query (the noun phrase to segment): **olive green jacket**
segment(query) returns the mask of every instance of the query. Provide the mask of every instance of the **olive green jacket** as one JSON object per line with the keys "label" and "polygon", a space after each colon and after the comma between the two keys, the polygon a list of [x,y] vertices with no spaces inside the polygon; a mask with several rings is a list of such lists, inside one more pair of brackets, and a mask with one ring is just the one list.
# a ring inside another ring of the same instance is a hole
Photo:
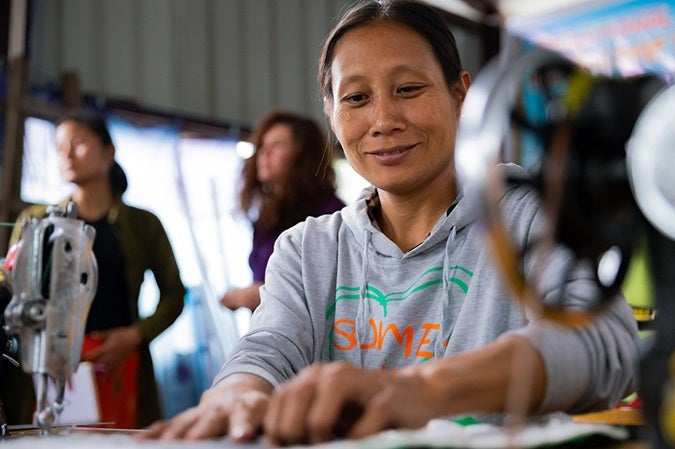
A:
{"label": "olive green jacket", "polygon": [[[120,244],[125,260],[125,274],[129,296],[128,303],[133,322],[140,330],[143,340],[140,350],[141,357],[139,374],[138,427],[144,427],[161,418],[161,409],[149,347],[149,343],[172,324],[180,314],[184,305],[185,288],[181,280],[179,271],[169,239],[159,219],[151,212],[124,204],[119,197],[107,215],[108,221],[112,227]],[[160,297],[154,313],[144,318],[139,318],[138,298],[146,270],[152,271],[159,289]],[[41,218],[46,216],[46,205],[34,205],[29,207],[19,215],[10,240],[10,246],[19,241],[22,221],[31,217]],[[58,205],[64,209],[70,198],[66,198]]]}

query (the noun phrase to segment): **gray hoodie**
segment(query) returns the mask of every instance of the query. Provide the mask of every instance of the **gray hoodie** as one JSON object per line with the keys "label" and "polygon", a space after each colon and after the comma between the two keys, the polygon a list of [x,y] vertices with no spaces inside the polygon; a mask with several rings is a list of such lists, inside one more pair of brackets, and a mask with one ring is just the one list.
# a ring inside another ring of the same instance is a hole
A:
{"label": "gray hoodie", "polygon": [[[529,339],[543,356],[547,373],[546,393],[539,412],[565,411],[571,413],[611,407],[636,388],[638,340],[636,323],[624,298],[619,298],[587,328],[574,329],[534,319],[512,298],[497,269],[475,206],[460,194],[448,214],[442,217],[423,243],[405,253],[387,238],[369,216],[366,203],[375,189],[369,188],[352,204],[331,215],[308,219],[280,235],[268,264],[265,284],[260,290],[261,304],[253,315],[249,332],[240,340],[213,383],[236,371],[257,374],[277,386],[307,366],[319,361],[346,361],[356,366],[392,370],[478,348],[506,335],[517,333]],[[532,240],[544,226],[536,192],[521,186],[508,190],[500,201],[504,225],[519,247]],[[536,278],[548,301],[560,297],[555,294],[562,282],[562,266],[571,259],[562,248],[553,254],[551,267],[526,256],[522,270]],[[587,273],[577,268],[574,279],[565,283],[565,301],[573,306],[589,303],[597,292]],[[507,170],[517,172],[521,168],[508,165]]]}

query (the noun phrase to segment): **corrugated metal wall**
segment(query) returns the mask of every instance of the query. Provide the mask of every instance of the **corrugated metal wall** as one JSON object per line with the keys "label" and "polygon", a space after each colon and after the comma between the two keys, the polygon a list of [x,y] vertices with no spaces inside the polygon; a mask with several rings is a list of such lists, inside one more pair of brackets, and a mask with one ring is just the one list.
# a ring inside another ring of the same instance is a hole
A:
{"label": "corrugated metal wall", "polygon": [[[213,119],[253,124],[272,107],[284,107],[322,119],[323,115],[316,86],[316,67],[322,42],[339,12],[351,0],[33,0],[29,44],[31,81],[40,85],[57,84],[63,70],[76,70],[84,92],[135,100],[143,105],[175,113],[184,113]],[[476,66],[479,43],[460,32],[457,39],[468,67]]]}

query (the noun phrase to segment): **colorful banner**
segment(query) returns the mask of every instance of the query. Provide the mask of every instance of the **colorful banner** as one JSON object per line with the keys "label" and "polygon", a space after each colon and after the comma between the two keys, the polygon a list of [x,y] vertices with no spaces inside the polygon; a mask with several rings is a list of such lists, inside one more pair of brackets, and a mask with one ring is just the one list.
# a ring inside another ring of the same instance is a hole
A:
{"label": "colorful banner", "polygon": [[671,80],[675,72],[675,0],[618,0],[590,2],[561,10],[556,13],[524,18],[514,17],[507,19],[506,32],[537,46],[559,52],[575,62],[597,74],[612,76],[630,76],[645,73],[658,73]]}

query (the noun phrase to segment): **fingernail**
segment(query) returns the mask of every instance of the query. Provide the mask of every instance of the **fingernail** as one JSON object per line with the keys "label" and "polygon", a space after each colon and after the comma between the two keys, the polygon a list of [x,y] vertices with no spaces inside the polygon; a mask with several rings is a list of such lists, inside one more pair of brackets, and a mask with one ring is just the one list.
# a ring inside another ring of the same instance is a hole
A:
{"label": "fingernail", "polygon": [[244,426],[242,425],[238,425],[233,427],[230,429],[229,435],[232,439],[236,439],[236,440],[244,438],[246,434],[246,430]]}

